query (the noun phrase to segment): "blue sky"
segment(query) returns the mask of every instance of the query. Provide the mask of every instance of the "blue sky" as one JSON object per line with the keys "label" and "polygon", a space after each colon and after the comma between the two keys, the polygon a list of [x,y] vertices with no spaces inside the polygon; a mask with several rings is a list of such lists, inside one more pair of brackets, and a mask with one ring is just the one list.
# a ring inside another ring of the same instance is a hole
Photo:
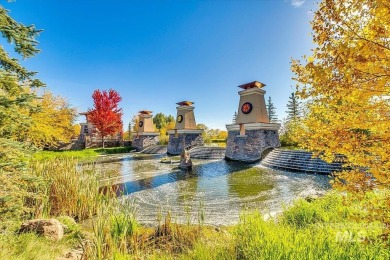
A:
{"label": "blue sky", "polygon": [[203,123],[212,128],[225,129],[225,124],[229,124],[238,106],[238,85],[256,80],[266,83],[266,100],[270,95],[276,107],[279,119],[285,117],[286,104],[295,84],[291,78],[290,63],[292,57],[297,58],[309,53],[312,46],[310,31],[311,10],[317,9],[313,0],[206,0],[198,1],[182,0],[104,1],[94,0],[64,1],[18,0],[12,3],[2,2],[13,18],[25,24],[33,24],[44,30],[38,38],[41,54],[22,62],[28,69],[39,72],[38,76],[55,93],[65,97],[81,112],[93,106],[91,95],[95,89],[116,89],[124,99],[121,103],[124,113],[123,121],[126,128],[133,115],[144,109],[176,115],[176,102],[186,100],[195,101],[195,114],[197,123]]}

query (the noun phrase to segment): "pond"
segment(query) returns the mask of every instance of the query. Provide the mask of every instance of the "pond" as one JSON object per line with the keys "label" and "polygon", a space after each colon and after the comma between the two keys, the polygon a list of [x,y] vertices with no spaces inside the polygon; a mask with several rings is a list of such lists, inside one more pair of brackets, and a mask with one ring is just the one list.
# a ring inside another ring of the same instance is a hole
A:
{"label": "pond", "polygon": [[193,167],[192,171],[179,170],[177,164],[161,163],[161,156],[149,155],[136,153],[118,156],[115,161],[97,164],[103,173],[102,180],[102,186],[113,186],[118,189],[118,195],[122,195],[123,199],[130,200],[135,208],[138,221],[144,224],[155,224],[160,216],[164,216],[169,212],[176,221],[182,223],[196,223],[200,222],[211,225],[230,225],[238,222],[240,214],[246,211],[258,210],[265,214],[279,212],[294,199],[300,196],[304,196],[323,191],[329,188],[329,177],[324,175],[285,172],[271,169],[261,166],[260,163],[247,164],[222,160],[193,160]]}

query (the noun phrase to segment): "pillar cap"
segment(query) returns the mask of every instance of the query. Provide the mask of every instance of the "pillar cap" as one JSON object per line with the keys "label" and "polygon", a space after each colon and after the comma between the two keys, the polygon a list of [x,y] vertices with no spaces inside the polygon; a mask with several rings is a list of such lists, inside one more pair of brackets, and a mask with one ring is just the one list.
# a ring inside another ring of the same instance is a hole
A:
{"label": "pillar cap", "polygon": [[146,110],[142,110],[137,113],[141,114],[144,114],[148,115],[152,114],[153,111]]}
{"label": "pillar cap", "polygon": [[267,85],[258,81],[254,81],[252,82],[240,85],[238,87],[247,90],[245,89],[258,88],[262,88]]}
{"label": "pillar cap", "polygon": [[190,106],[196,103],[192,102],[193,101],[182,101],[175,104],[178,104],[176,105],[183,106]]}

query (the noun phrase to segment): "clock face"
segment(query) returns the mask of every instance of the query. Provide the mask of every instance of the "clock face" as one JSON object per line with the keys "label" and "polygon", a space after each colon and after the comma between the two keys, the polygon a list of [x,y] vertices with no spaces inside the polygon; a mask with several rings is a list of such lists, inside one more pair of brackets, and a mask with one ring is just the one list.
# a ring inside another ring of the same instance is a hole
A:
{"label": "clock face", "polygon": [[177,122],[180,123],[183,121],[183,116],[181,115],[180,114],[177,118]]}
{"label": "clock face", "polygon": [[251,103],[249,102],[247,102],[243,104],[241,108],[241,111],[245,114],[249,114],[252,110],[253,107]]}
{"label": "clock face", "polygon": [[139,127],[142,127],[143,125],[143,121],[140,121],[139,123]]}

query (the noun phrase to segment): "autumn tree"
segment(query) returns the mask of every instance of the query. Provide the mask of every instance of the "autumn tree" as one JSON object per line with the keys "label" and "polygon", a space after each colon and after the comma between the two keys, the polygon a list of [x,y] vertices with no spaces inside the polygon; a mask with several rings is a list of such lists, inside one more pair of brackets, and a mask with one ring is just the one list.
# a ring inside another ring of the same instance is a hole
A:
{"label": "autumn tree", "polygon": [[272,101],[271,97],[270,96],[266,105],[267,110],[268,114],[269,122],[274,123],[278,121],[278,118],[276,113],[276,109]]}
{"label": "autumn tree", "polygon": [[325,0],[320,3],[312,21],[313,39],[316,46],[308,57],[304,56],[302,61],[292,60],[292,71],[296,74],[297,88],[297,95],[302,99],[307,100],[308,115],[304,119],[300,134],[297,138],[303,147],[323,155],[326,160],[330,161],[334,158],[334,154],[342,154],[346,156],[346,163],[352,170],[343,172],[340,176],[348,185],[342,187],[358,191],[364,191],[373,185],[389,187],[390,183],[390,42],[390,2],[382,0]]}
{"label": "autumn tree", "polygon": [[34,103],[38,109],[34,112],[30,114],[32,120],[31,124],[24,133],[21,129],[19,133],[22,137],[30,143],[39,148],[48,147],[55,147],[59,145],[59,143],[68,143],[74,135],[75,128],[73,124],[76,118],[77,112],[75,108],[70,107],[69,103],[63,98],[55,95],[49,91],[45,91]]}
{"label": "autumn tree", "polygon": [[122,131],[122,109],[118,107],[119,103],[122,99],[117,91],[110,89],[109,91],[105,91],[95,90],[92,96],[94,103],[94,108],[88,110],[88,119],[97,129],[101,138],[102,142],[102,146],[104,149],[104,138],[110,135],[116,134]]}

